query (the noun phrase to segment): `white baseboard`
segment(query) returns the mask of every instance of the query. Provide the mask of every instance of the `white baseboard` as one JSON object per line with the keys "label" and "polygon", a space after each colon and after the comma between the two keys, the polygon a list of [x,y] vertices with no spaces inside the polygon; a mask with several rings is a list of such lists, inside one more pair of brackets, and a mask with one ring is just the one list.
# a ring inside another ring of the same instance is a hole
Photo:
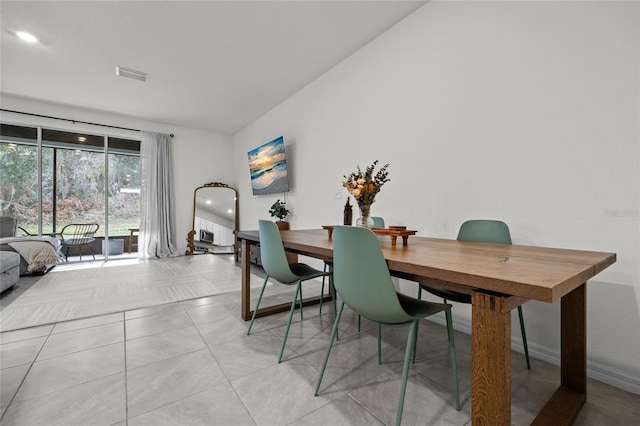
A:
{"label": "white baseboard", "polygon": [[[636,378],[631,377],[600,363],[587,361],[587,377],[627,391],[636,394],[640,394],[640,380]],[[551,348],[541,346],[528,342],[529,353],[530,357],[550,363],[557,366],[560,366],[560,355],[559,351]],[[471,324],[467,322],[458,320],[454,321],[454,330],[470,335],[471,333]],[[512,338],[511,346],[513,350],[520,353],[524,353],[522,342],[520,339]],[[426,319],[446,327],[446,323],[445,319],[438,316],[433,316]]]}

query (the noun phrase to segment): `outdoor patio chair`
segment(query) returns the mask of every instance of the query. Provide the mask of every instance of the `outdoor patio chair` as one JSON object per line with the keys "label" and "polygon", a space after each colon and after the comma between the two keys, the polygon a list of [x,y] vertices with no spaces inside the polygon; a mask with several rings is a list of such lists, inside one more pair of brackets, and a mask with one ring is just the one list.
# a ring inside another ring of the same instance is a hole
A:
{"label": "outdoor patio chair", "polygon": [[82,260],[82,246],[88,246],[91,251],[92,255],[95,261],[95,253],[92,244],[95,240],[95,235],[99,228],[99,225],[95,223],[90,223],[88,224],[69,224],[63,227],[59,234],[61,238],[61,248],[65,256],[65,260],[68,262],[69,249],[73,247],[77,247],[79,252],[80,260]]}

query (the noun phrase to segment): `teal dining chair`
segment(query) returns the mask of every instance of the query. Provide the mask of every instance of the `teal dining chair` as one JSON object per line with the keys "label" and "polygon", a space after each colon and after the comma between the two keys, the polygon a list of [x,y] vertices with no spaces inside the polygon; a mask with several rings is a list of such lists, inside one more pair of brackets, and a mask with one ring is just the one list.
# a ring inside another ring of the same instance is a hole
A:
{"label": "teal dining chair", "polygon": [[[504,222],[496,220],[470,220],[463,223],[460,228],[458,233],[457,240],[464,241],[497,243],[502,244],[512,244],[509,228]],[[421,283],[418,292],[418,298],[421,298],[421,290],[423,289],[439,297],[443,298],[445,302],[450,301],[467,304],[471,304],[471,295],[443,289],[437,288]],[[527,368],[530,370],[530,362],[523,315],[522,306],[517,307],[523,344]]]}
{"label": "teal dining chair", "polygon": [[358,314],[378,324],[378,360],[380,364],[380,325],[406,325],[410,327],[406,347],[399,400],[396,416],[396,425],[401,424],[409,366],[411,359],[415,362],[416,346],[419,320],[440,312],[445,312],[447,320],[447,327],[449,338],[449,347],[453,372],[456,406],[456,410],[460,409],[454,339],[450,309],[452,305],[424,301],[396,292],[377,237],[371,230],[359,227],[337,226],[333,230],[334,257],[333,285],[341,300],[336,316],[332,332],[315,391],[317,397],[345,304]]}
{"label": "teal dining chair", "polygon": [[371,218],[373,221],[373,227],[376,228],[385,228],[385,223],[384,218],[380,217],[371,217]]}
{"label": "teal dining chair", "polygon": [[[374,217],[372,216],[371,218],[373,222],[373,228],[385,228],[385,222],[383,217]],[[361,329],[361,318],[362,317],[358,316],[358,323],[357,328],[359,332]],[[322,289],[322,293],[324,293],[325,283],[325,281],[323,277]],[[325,265],[324,270],[326,271],[328,266],[331,266],[331,264],[325,262]],[[320,307],[320,314],[322,311],[322,300],[321,298]]]}
{"label": "teal dining chair", "polygon": [[331,286],[332,273],[318,270],[304,263],[296,263],[288,264],[280,233],[275,223],[267,220],[259,220],[259,234],[261,261],[266,274],[262,288],[248,328],[247,335],[249,335],[252,327],[269,278],[272,278],[283,284],[296,286],[296,291],[292,301],[287,324],[278,360],[278,362],[281,362],[297,300],[300,299],[300,313],[301,321],[303,317],[302,294],[301,283],[316,278],[329,276]]}

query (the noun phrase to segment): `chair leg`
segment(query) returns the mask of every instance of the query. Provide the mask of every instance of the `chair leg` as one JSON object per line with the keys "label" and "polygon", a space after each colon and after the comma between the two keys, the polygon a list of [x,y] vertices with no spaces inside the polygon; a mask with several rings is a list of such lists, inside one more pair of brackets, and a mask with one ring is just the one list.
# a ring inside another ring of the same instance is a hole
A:
{"label": "chair leg", "polygon": [[413,342],[412,359],[412,363],[415,364],[417,348],[417,339],[419,328],[419,321],[417,321],[416,324],[416,332],[415,337]]}
{"label": "chair leg", "polygon": [[[333,280],[333,276],[331,274],[329,277],[329,293],[331,297],[331,302],[333,306],[334,322],[337,317],[337,310],[338,312],[337,303],[337,293],[334,286]],[[339,331],[337,331],[336,334],[336,340],[339,340]]]}
{"label": "chair leg", "polygon": [[334,315],[334,321],[337,313],[337,293],[335,289],[333,278],[333,276],[334,275],[330,276],[330,284],[329,282],[330,287],[330,291],[332,298],[333,309]]}
{"label": "chair leg", "polygon": [[530,365],[530,361],[527,341],[525,328],[522,309],[522,306],[518,306],[518,312],[519,318],[522,337],[524,351],[526,360],[527,368],[529,370],[531,369]]}
{"label": "chair leg", "polygon": [[[303,305],[302,288],[300,284],[298,292],[299,293],[300,309],[300,319],[303,320]],[[294,301],[295,303],[295,300]]]}
{"label": "chair leg", "polygon": [[[322,281],[321,293],[320,297],[319,308],[319,313],[321,316],[322,312],[323,301],[325,286],[325,282],[326,276],[323,276]],[[323,272],[327,272],[327,263],[324,263],[324,265]]]}
{"label": "chair leg", "polygon": [[409,366],[411,355],[413,351],[414,341],[417,336],[417,325],[419,320],[415,320],[411,325],[407,342],[402,376],[402,380],[400,393],[397,412],[396,419],[396,426],[400,426],[402,417],[408,374]]}
{"label": "chair leg", "polygon": [[378,323],[377,326],[377,357],[378,365],[381,365],[381,324]]}
{"label": "chair leg", "polygon": [[[443,299],[443,303],[446,304],[447,304],[447,299]],[[451,339],[451,335],[448,335],[449,340]]]}
{"label": "chair leg", "polygon": [[[329,291],[331,295],[332,300],[334,317],[334,322],[337,317],[337,292],[335,289],[333,278],[333,275],[330,275],[329,280]],[[339,330],[336,330],[336,340],[339,340]]]}
{"label": "chair leg", "polygon": [[449,346],[452,366],[453,374],[454,386],[454,390],[456,405],[456,410],[460,411],[459,386],[458,382],[457,365],[455,346],[451,313],[451,309],[449,307],[445,312],[447,325],[447,329],[449,338]]}
{"label": "chair leg", "polygon": [[316,387],[314,395],[318,396],[320,387],[326,367],[329,357],[337,332],[339,323],[343,311],[344,305],[344,301],[340,307],[337,313],[331,335],[329,345],[327,349]]}
{"label": "chair leg", "polygon": [[287,324],[282,344],[278,360],[278,364],[281,362],[285,347],[293,315],[293,314],[298,296],[301,292],[301,280],[298,280],[296,289],[296,293],[293,299],[291,306]]}
{"label": "chair leg", "polygon": [[251,321],[248,328],[247,335],[249,335],[253,324],[264,292],[268,281],[269,275],[267,274],[264,281],[259,297],[257,301],[256,306],[253,312]]}
{"label": "chair leg", "polygon": [[332,299],[333,308],[334,316],[334,321],[337,313],[337,294],[333,281],[333,277],[331,277],[330,280],[330,291]]}

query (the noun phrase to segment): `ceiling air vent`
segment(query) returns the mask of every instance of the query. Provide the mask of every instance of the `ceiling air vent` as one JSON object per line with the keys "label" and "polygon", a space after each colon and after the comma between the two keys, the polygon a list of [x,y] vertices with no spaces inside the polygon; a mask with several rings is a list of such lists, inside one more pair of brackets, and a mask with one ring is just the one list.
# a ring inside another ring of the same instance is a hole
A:
{"label": "ceiling air vent", "polygon": [[124,77],[130,78],[141,81],[146,81],[150,74],[132,69],[116,66],[116,75]]}

